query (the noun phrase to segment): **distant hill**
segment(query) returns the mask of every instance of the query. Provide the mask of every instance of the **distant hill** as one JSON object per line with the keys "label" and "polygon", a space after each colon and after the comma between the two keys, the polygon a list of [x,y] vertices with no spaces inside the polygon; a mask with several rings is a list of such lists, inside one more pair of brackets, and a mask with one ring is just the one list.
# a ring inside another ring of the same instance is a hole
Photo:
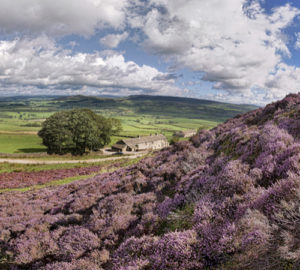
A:
{"label": "distant hill", "polygon": [[79,96],[66,96],[53,99],[53,103],[61,109],[65,109],[77,107],[86,107],[94,109],[111,110],[116,110],[127,113],[138,114],[148,114],[158,116],[160,115],[176,117],[183,117],[201,119],[216,121],[223,121],[235,116],[258,108],[257,106],[251,105],[239,105],[198,99],[178,97],[160,96],[153,96],[141,95],[118,98],[108,98],[85,96],[77,95]]}
{"label": "distant hill", "polygon": [[88,108],[96,110],[100,113],[106,113],[114,115],[127,115],[136,116],[140,114],[147,115],[158,116],[177,117],[195,119],[200,119],[218,122],[222,122],[235,116],[259,108],[254,105],[243,105],[224,103],[214,101],[180,97],[139,95],[126,97],[100,97],[77,95],[75,96],[32,96],[4,97],[0,98],[0,111],[35,111],[55,111],[76,108]]}

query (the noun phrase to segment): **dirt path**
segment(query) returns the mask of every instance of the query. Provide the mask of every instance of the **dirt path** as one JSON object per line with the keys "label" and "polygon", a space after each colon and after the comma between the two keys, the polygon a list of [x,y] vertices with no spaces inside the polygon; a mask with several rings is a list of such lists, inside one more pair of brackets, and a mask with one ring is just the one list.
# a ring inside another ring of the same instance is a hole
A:
{"label": "dirt path", "polygon": [[0,130],[0,134],[11,135],[37,135],[38,132],[36,131],[4,131]]}
{"label": "dirt path", "polygon": [[14,159],[4,158],[0,158],[0,163],[5,162],[9,163],[22,164],[39,164],[43,165],[52,164],[63,164],[82,163],[91,163],[114,160],[118,160],[126,158],[130,159],[134,159],[142,156],[146,153],[138,153],[140,154],[129,155],[131,156],[111,157],[98,159],[78,160],[39,160],[19,159]]}

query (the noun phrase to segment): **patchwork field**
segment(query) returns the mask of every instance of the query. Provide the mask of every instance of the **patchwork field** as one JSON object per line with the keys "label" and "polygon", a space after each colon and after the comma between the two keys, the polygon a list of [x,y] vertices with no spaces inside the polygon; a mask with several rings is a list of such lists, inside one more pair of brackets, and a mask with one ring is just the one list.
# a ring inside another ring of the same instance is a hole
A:
{"label": "patchwork field", "polygon": [[113,136],[110,145],[123,138],[132,137],[157,133],[162,133],[170,140],[175,131],[191,129],[210,129],[220,123],[238,114],[255,108],[255,106],[245,105],[235,105],[195,99],[164,97],[136,96],[125,98],[117,98],[113,99],[81,96],[75,96],[73,97],[26,97],[4,98],[0,98],[0,153],[38,153],[45,152],[46,148],[42,145],[42,141],[36,134],[41,127],[41,123],[52,114],[58,111],[75,108],[89,108],[107,117],[113,117],[121,120],[123,131],[117,136]]}

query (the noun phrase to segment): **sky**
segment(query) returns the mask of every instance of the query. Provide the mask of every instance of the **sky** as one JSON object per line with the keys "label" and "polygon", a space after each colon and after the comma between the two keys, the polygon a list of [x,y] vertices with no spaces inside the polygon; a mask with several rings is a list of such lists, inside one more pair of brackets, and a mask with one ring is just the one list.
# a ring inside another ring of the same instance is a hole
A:
{"label": "sky", "polygon": [[31,95],[103,95],[122,96],[143,94],[148,95],[162,95],[190,97],[230,102],[262,105],[283,98],[286,94],[300,92],[300,0],[294,0],[58,0],[0,0],[0,96]]}

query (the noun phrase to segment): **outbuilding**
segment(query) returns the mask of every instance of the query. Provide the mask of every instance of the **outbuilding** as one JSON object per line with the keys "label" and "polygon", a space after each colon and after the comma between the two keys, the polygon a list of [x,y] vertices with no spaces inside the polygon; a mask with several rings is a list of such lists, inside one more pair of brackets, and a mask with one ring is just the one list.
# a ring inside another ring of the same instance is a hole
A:
{"label": "outbuilding", "polygon": [[122,139],[112,146],[112,150],[119,152],[134,152],[148,150],[154,150],[161,149],[170,145],[167,139],[164,135],[160,134],[156,134],[156,135],[145,136],[134,138],[126,139]]}

